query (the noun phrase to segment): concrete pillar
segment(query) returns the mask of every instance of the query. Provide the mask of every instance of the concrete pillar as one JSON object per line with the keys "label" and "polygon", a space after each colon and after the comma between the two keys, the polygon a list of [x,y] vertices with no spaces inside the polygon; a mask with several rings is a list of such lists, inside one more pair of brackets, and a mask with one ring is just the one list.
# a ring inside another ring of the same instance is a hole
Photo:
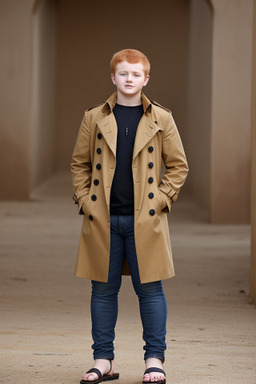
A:
{"label": "concrete pillar", "polygon": [[31,64],[32,46],[32,8],[34,0],[23,0],[21,1],[11,0],[0,2],[0,37],[1,55],[0,78],[0,154],[1,158],[0,171],[1,188],[0,189],[0,199],[12,200],[13,199],[28,199],[30,190],[30,135],[31,91],[31,76],[32,68]]}
{"label": "concrete pillar", "polygon": [[214,11],[212,78],[212,106],[211,111],[212,115],[211,130],[211,175],[210,218],[212,223],[248,223],[250,218],[250,176],[251,150],[250,139],[251,91],[252,13],[252,0],[212,0]]}
{"label": "concrete pillar", "polygon": [[212,50],[212,37],[213,13],[211,5],[206,0],[191,0],[190,5],[190,19],[189,23],[190,27],[189,34],[190,38],[189,45],[189,72],[188,81],[189,85],[188,90],[188,109],[185,139],[186,137],[185,145],[189,163],[190,171],[187,183],[191,192],[191,194],[198,204],[209,212],[210,208],[210,152],[211,130],[211,72]]}
{"label": "concrete pillar", "polygon": [[251,202],[251,258],[250,281],[250,292],[252,299],[256,306],[256,0],[254,0],[253,17],[253,49],[252,72],[252,129],[252,173]]}
{"label": "concrete pillar", "polygon": [[31,189],[38,185],[53,173],[55,162],[55,137],[56,129],[55,118],[56,108],[55,91],[57,79],[56,73],[57,45],[56,37],[57,33],[57,19],[56,2],[52,0],[9,0],[0,2],[0,42],[1,46],[0,89],[0,151],[1,155],[0,172],[1,183],[0,194],[0,200],[18,200],[29,199]]}
{"label": "concrete pillar", "polygon": [[56,112],[57,108],[56,97],[57,71],[57,10],[56,1],[52,0],[44,0],[34,5],[33,16],[33,53],[32,98],[31,133],[31,161],[30,165],[31,179],[31,189],[33,189],[54,173],[56,158]]}

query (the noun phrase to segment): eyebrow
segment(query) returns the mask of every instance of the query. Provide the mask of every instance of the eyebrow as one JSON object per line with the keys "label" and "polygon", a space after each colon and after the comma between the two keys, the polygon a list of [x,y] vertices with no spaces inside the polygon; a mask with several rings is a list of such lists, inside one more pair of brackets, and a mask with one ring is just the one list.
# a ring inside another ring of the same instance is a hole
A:
{"label": "eyebrow", "polygon": [[[127,73],[130,71],[123,70],[121,70],[117,73]],[[142,74],[142,72],[136,71],[132,71],[132,73],[137,74]]]}

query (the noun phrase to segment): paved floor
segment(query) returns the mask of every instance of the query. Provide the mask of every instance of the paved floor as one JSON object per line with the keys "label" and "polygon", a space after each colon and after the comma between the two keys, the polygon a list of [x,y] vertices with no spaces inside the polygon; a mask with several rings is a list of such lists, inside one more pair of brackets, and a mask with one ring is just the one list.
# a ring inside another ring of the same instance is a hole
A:
{"label": "paved floor", "polygon": [[[0,347],[0,383],[17,383],[22,384],[43,383],[78,384],[82,373],[92,364],[91,349],[89,302],[90,294],[90,282],[75,278],[73,274],[81,221],[71,200],[72,192],[69,175],[57,175],[35,193],[31,202],[16,202],[0,203],[0,239],[1,243],[0,296]],[[256,384],[256,310],[249,300],[248,290],[249,262],[249,226],[224,226],[207,224],[204,215],[182,195],[169,216],[176,271],[176,277],[164,283],[168,304],[168,346],[165,367],[169,384],[205,384],[209,383],[238,384]],[[116,370],[120,372],[120,383],[140,383],[144,368],[140,324],[137,299],[133,292],[129,277],[124,277],[120,296],[120,307],[116,338]]]}

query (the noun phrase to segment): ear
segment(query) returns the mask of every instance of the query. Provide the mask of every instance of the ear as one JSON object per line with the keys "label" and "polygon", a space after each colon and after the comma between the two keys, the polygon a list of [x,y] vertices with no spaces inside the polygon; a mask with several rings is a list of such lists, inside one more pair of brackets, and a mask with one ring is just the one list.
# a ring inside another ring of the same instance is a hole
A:
{"label": "ear", "polygon": [[112,72],[111,75],[111,79],[114,85],[116,85],[115,78],[115,76]]}
{"label": "ear", "polygon": [[150,78],[150,76],[148,75],[145,77],[144,86],[146,86]]}

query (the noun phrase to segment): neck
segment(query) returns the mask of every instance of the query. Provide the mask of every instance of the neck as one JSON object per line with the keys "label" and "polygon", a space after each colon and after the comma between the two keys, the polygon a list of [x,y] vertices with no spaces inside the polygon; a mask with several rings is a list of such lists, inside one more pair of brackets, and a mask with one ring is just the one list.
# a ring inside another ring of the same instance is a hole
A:
{"label": "neck", "polygon": [[128,96],[123,94],[118,91],[117,92],[117,104],[123,105],[126,106],[136,106],[141,105],[142,101],[141,100],[141,92],[135,95]]}

